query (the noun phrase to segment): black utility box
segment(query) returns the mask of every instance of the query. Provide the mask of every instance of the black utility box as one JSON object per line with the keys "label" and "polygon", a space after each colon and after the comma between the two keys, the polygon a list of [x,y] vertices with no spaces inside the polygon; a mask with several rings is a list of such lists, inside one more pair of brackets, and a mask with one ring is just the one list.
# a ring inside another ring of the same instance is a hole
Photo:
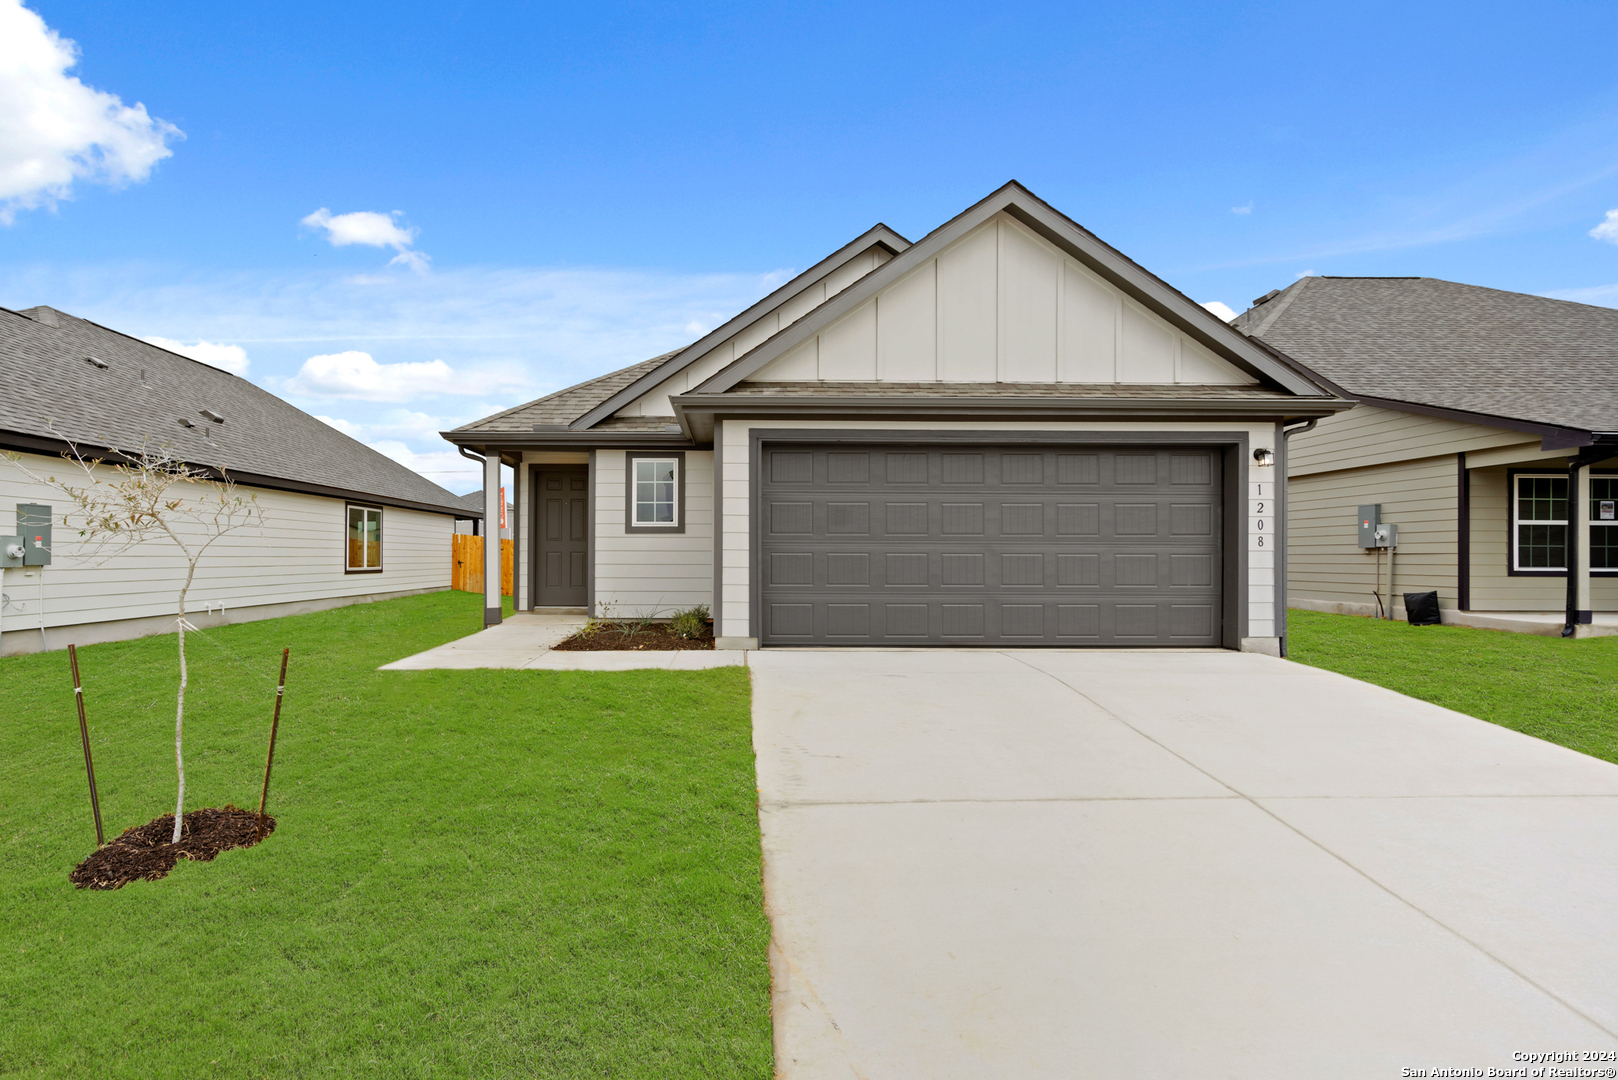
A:
{"label": "black utility box", "polygon": [[1437,625],[1441,623],[1438,595],[1436,591],[1403,593],[1408,623],[1413,626],[1428,625]]}

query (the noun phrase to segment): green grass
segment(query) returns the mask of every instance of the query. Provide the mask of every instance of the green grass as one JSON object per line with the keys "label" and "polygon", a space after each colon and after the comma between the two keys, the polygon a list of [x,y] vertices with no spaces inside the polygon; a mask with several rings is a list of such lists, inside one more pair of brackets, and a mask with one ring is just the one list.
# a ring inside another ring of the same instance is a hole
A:
{"label": "green grass", "polygon": [[[279,649],[293,650],[270,803],[280,827],[265,843],[113,892],[75,891],[66,875],[95,845],[65,652],[0,659],[0,1076],[770,1077],[772,1068],[767,951],[746,672],[376,672],[376,666],[475,630],[481,598],[466,593],[440,593],[222,629],[194,642],[187,730],[188,806],[256,805]],[[173,636],[89,647],[80,652],[104,819],[109,836],[173,809]]]}
{"label": "green grass", "polygon": [[1447,626],[1412,627],[1403,622],[1293,610],[1287,613],[1289,659],[1348,675],[1610,761],[1618,762],[1618,637],[1571,639]]}

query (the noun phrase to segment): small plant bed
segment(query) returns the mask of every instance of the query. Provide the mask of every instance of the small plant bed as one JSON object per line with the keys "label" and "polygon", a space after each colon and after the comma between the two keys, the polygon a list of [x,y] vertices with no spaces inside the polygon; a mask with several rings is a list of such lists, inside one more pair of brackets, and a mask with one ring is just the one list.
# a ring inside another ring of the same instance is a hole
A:
{"label": "small plant bed", "polygon": [[714,642],[711,630],[705,628],[698,636],[681,637],[666,624],[656,623],[644,625],[613,623],[595,623],[552,648],[559,651],[628,651],[713,650]]}
{"label": "small plant bed", "polygon": [[165,814],[144,825],[130,828],[82,861],[68,877],[80,889],[112,890],[137,880],[155,881],[167,875],[181,858],[209,862],[223,851],[253,846],[276,829],[275,818],[266,814],[262,819],[262,835],[258,813],[228,805],[221,808],[204,808],[184,814],[181,840],[171,843],[175,815]]}

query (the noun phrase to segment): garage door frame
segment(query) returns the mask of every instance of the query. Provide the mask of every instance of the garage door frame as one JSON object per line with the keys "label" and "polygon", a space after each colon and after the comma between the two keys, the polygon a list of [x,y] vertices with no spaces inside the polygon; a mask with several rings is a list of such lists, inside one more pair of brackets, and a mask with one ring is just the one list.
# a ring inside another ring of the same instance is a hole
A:
{"label": "garage door frame", "polygon": [[[767,443],[855,441],[864,444],[956,443],[998,445],[1193,445],[1222,450],[1222,493],[1221,642],[1225,648],[1240,649],[1248,618],[1248,551],[1245,537],[1249,434],[1246,429],[1215,431],[1138,430],[1130,431],[1080,430],[1028,430],[773,428],[749,428],[749,635],[756,641],[761,639],[763,605],[762,538],[759,509],[762,505],[763,447]],[[1098,645],[1081,648],[1132,647]]]}

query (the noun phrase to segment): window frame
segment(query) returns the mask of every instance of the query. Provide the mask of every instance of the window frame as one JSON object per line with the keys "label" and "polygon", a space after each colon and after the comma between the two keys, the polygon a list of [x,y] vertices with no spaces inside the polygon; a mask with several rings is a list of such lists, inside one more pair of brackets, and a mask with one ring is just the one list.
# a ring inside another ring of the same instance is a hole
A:
{"label": "window frame", "polygon": [[[379,504],[346,501],[344,505],[342,524],[344,567],[345,574],[381,574],[385,568],[384,548],[386,532],[384,518],[384,507]],[[353,567],[350,562],[349,533],[351,515],[354,510],[376,513],[378,542],[378,565],[374,567]]]}
{"label": "window frame", "polygon": [[[686,530],[686,463],[684,451],[626,451],[625,468],[625,534],[683,534]],[[672,461],[674,465],[674,521],[668,524],[638,523],[635,518],[636,504],[636,464],[641,461]]]}
{"label": "window frame", "polygon": [[[1507,469],[1507,575],[1513,577],[1537,577],[1566,578],[1567,568],[1519,568],[1519,508],[1517,484],[1520,478],[1550,478],[1567,480],[1567,471],[1525,467]],[[1592,577],[1618,576],[1618,567],[1588,569]],[[1613,479],[1618,476],[1618,470],[1589,470],[1591,478]],[[1610,524],[1591,520],[1591,529],[1602,528],[1618,528],[1618,520]],[[1572,519],[1560,522],[1546,521],[1539,524],[1561,524],[1570,530],[1573,524]],[[1567,502],[1570,508],[1578,501],[1571,492]],[[1583,512],[1590,513],[1587,505]]]}

